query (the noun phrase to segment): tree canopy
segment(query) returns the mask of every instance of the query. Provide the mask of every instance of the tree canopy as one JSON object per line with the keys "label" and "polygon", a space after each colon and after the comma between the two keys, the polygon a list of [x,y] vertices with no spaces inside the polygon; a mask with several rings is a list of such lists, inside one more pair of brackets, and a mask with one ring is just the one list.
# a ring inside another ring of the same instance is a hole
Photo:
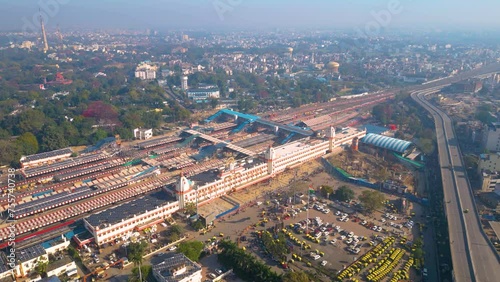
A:
{"label": "tree canopy", "polygon": [[333,195],[334,198],[340,201],[351,201],[353,198],[354,200],[355,195],[354,191],[348,187],[344,185],[335,190],[335,191]]}
{"label": "tree canopy", "polygon": [[281,276],[272,271],[269,266],[265,265],[262,261],[256,258],[242,249],[237,247],[235,243],[227,240],[223,240],[218,244],[221,251],[218,256],[218,261],[228,268],[232,268],[236,275],[246,281],[256,281],[277,282],[281,281]]}
{"label": "tree canopy", "polygon": [[307,273],[299,271],[295,271],[291,272],[288,272],[283,276],[282,281],[285,282],[308,282],[312,281],[307,274]]}
{"label": "tree canopy", "polygon": [[372,190],[364,190],[360,196],[358,198],[361,202],[366,211],[370,212],[383,207],[384,205],[385,198],[383,194],[378,191]]}
{"label": "tree canopy", "polygon": [[183,254],[191,260],[194,261],[199,261],[200,257],[201,254],[204,248],[204,243],[200,241],[188,241],[186,242],[181,242],[178,247],[177,251]]}
{"label": "tree canopy", "polygon": [[320,187],[320,191],[323,197],[330,197],[328,196],[332,195],[333,191],[334,191],[332,187],[331,186],[323,185]]}

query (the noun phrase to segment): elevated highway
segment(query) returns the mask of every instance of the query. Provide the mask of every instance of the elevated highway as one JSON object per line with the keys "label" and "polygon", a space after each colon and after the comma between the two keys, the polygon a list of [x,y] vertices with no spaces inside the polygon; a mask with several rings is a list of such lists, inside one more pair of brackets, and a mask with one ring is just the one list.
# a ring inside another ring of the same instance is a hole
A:
{"label": "elevated highway", "polygon": [[433,105],[425,99],[426,95],[437,92],[441,88],[459,80],[500,71],[500,64],[494,64],[479,70],[444,79],[425,85],[417,87],[411,95],[414,100],[431,113],[435,121],[437,144],[443,185],[446,217],[448,222],[450,246],[454,272],[454,280],[462,282],[476,281],[481,282],[498,281],[500,274],[500,259],[495,249],[483,231],[474,200],[474,196],[467,177],[461,155],[458,142],[453,127],[452,121],[448,115]]}

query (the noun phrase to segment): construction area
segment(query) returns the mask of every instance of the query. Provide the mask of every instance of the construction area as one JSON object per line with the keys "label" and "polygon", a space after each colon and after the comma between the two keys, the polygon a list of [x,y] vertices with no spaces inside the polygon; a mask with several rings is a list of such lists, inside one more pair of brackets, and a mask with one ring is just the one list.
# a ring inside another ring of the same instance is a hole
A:
{"label": "construction area", "polygon": [[361,178],[371,183],[384,183],[390,181],[395,185],[406,186],[405,192],[414,192],[415,182],[416,180],[414,170],[404,165],[393,157],[373,155],[358,151],[346,150],[327,159],[334,166],[344,171],[351,176],[357,178]]}

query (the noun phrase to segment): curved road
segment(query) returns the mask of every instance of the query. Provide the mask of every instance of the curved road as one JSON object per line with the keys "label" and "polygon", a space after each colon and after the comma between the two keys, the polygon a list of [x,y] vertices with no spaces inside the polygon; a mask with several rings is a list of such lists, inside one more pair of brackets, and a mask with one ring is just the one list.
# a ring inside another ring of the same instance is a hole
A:
{"label": "curved road", "polygon": [[[459,149],[459,145],[454,132],[452,120],[442,111],[425,100],[425,95],[433,93],[452,82],[469,77],[500,71],[500,65],[496,64],[455,77],[445,79],[419,87],[419,89],[411,94],[412,98],[430,112],[435,120],[436,132],[443,185],[445,205],[445,210],[448,222],[449,234],[455,281],[478,281],[482,282],[497,281],[500,276],[500,268],[499,257],[483,232],[474,201],[474,196],[467,178]],[[471,212],[464,213],[465,208]]]}

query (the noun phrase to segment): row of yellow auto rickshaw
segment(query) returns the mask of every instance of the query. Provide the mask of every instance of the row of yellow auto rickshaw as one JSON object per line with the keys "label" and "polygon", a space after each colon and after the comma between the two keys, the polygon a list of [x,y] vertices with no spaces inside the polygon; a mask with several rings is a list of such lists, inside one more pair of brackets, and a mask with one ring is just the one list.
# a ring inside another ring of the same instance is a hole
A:
{"label": "row of yellow auto rickshaw", "polygon": [[295,237],[293,233],[284,228],[281,231],[292,241],[298,246],[299,246],[304,249],[311,249],[311,245],[309,243],[308,245],[306,241],[301,241],[299,238]]}
{"label": "row of yellow auto rickshaw", "polygon": [[[347,278],[351,278],[357,274],[358,274],[371,263],[377,262],[377,258],[381,255],[390,247],[395,243],[395,237],[388,237],[382,241],[382,242],[366,253],[359,259],[344,269],[340,271],[336,278],[338,282]],[[351,281],[357,281],[357,279],[351,279]]]}
{"label": "row of yellow auto rickshaw", "polygon": [[396,272],[391,279],[390,282],[397,282],[401,280],[408,280],[409,278],[409,271],[411,266],[413,265],[414,259],[410,257],[410,258],[405,264],[402,269]]}
{"label": "row of yellow auto rickshaw", "polygon": [[389,273],[393,272],[394,268],[398,265],[405,252],[403,249],[398,248],[394,248],[389,251],[388,255],[380,261],[378,263],[376,267],[368,270],[367,280],[374,282],[377,282],[385,278]]}

